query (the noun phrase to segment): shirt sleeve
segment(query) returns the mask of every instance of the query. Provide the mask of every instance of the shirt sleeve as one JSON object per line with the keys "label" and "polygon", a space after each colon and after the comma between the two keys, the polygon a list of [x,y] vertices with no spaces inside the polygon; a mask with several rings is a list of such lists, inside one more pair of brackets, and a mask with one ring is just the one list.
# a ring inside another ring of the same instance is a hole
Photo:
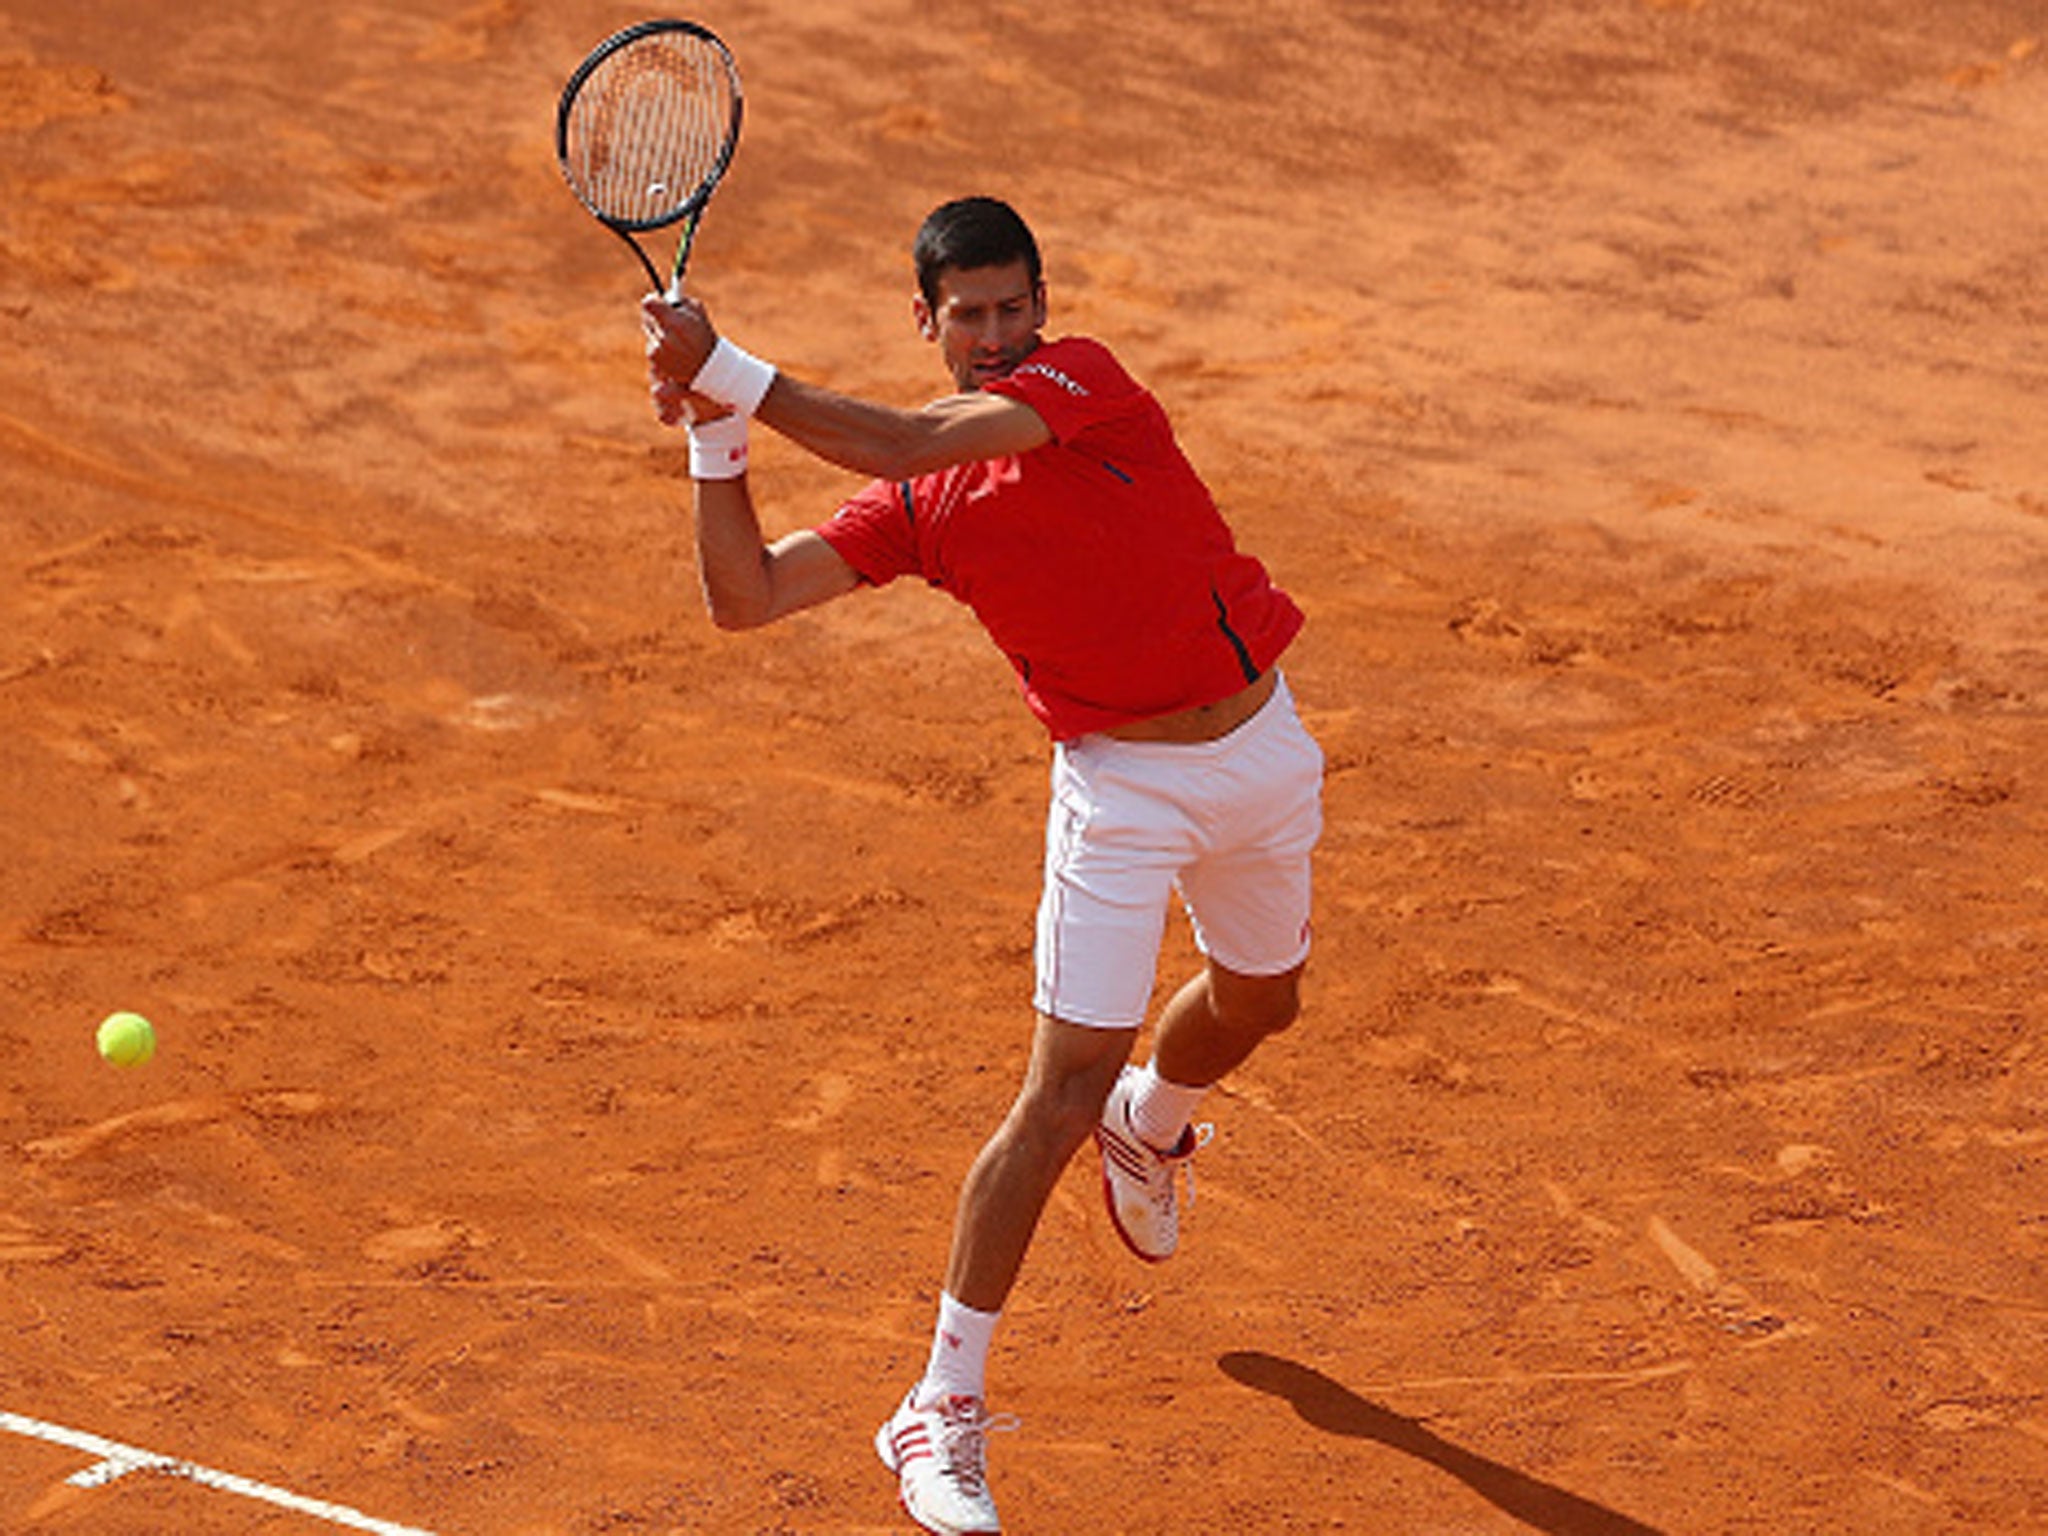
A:
{"label": "shirt sleeve", "polygon": [[909,483],[875,480],[841,506],[832,518],[815,530],[864,580],[878,587],[903,576],[922,573],[922,562],[917,535],[913,491]]}
{"label": "shirt sleeve", "polygon": [[1095,425],[1122,417],[1146,398],[1143,391],[1102,344],[1085,338],[1064,338],[1043,344],[1009,374],[984,386],[988,392],[1015,398],[1032,407],[1046,424],[1056,441],[1068,444]]}

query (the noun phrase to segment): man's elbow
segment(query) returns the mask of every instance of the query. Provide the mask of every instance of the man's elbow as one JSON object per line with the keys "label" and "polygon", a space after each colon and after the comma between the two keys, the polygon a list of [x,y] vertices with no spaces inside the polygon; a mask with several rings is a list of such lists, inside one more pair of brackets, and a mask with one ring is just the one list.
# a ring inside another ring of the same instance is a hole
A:
{"label": "man's elbow", "polygon": [[921,439],[909,439],[874,448],[857,469],[875,479],[888,482],[906,481],[947,466],[944,453],[935,451],[929,442]]}
{"label": "man's elbow", "polygon": [[760,628],[771,622],[774,614],[769,603],[762,600],[718,593],[707,589],[704,595],[706,613],[715,628],[728,633],[749,631]]}
{"label": "man's elbow", "polygon": [[709,613],[714,627],[721,632],[734,633],[753,631],[764,627],[772,621],[772,616],[765,611],[751,610],[737,610],[726,607],[712,607]]}
{"label": "man's elbow", "polygon": [[898,482],[942,469],[959,460],[945,438],[938,422],[926,413],[910,412],[897,414],[881,429],[876,431],[851,455],[848,467],[881,481]]}

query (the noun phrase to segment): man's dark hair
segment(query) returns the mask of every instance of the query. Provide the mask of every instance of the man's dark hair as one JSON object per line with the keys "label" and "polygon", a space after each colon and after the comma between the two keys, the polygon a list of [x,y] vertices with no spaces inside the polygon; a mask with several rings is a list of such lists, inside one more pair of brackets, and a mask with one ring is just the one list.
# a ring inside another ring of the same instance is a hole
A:
{"label": "man's dark hair", "polygon": [[951,201],[934,210],[922,224],[912,248],[919,288],[927,304],[937,307],[940,278],[948,269],[971,270],[1007,265],[1022,259],[1034,293],[1041,282],[1041,261],[1035,238],[1020,216],[1007,204],[995,198],[978,196]]}

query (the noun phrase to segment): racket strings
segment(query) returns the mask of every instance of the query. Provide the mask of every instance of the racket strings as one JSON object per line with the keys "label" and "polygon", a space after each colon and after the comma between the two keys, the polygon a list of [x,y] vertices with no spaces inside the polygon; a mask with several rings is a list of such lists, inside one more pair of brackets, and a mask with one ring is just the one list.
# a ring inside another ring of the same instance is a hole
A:
{"label": "racket strings", "polygon": [[714,46],[687,35],[657,35],[615,51],[590,73],[570,106],[566,166],[581,198],[602,217],[637,226],[663,223],[679,214],[718,173],[728,149],[737,94],[728,61]]}

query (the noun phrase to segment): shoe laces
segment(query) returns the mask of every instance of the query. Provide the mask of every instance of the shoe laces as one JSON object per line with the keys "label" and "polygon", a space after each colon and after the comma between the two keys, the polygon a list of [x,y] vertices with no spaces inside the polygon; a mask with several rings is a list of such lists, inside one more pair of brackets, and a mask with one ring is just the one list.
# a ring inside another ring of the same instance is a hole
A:
{"label": "shoe laces", "polygon": [[1133,1140],[1150,1152],[1155,1160],[1153,1176],[1145,1181],[1150,1198],[1162,1211],[1174,1202],[1177,1181],[1185,1183],[1185,1204],[1191,1208],[1194,1202],[1195,1184],[1193,1161],[1195,1153],[1208,1145],[1214,1135],[1214,1124],[1205,1122],[1188,1126],[1170,1151],[1162,1151],[1144,1140],[1129,1123],[1129,1116],[1126,1110],[1125,1121]]}
{"label": "shoe laces", "polygon": [[1169,1187],[1175,1174],[1183,1180],[1185,1188],[1184,1206],[1191,1210],[1195,1199],[1194,1153],[1207,1145],[1214,1136],[1214,1124],[1204,1122],[1192,1127],[1192,1141],[1185,1152],[1169,1164]]}
{"label": "shoe laces", "polygon": [[989,1433],[1015,1431],[1021,1422],[1014,1414],[989,1415],[979,1399],[955,1396],[936,1405],[933,1411],[939,1423],[933,1442],[944,1473],[967,1492],[978,1494],[986,1489],[987,1437]]}

